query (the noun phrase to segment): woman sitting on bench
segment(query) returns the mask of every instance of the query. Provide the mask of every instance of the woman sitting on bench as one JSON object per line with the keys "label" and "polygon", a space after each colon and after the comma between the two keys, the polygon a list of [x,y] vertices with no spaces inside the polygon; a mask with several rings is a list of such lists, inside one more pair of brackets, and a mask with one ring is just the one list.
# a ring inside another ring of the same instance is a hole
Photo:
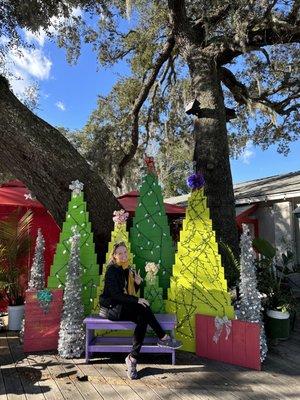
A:
{"label": "woman sitting on bench", "polygon": [[131,379],[137,379],[137,361],[145,336],[148,324],[158,337],[158,346],[177,348],[181,347],[181,342],[171,338],[161,327],[150,308],[149,303],[146,299],[137,297],[136,294],[142,281],[140,275],[131,269],[128,265],[128,251],[125,243],[121,242],[116,244],[113,249],[111,259],[105,277],[105,281],[103,293],[100,297],[100,316],[113,320],[118,320],[131,321],[137,324],[133,335],[133,345],[130,354],[126,357],[125,362],[128,369],[128,377]]}

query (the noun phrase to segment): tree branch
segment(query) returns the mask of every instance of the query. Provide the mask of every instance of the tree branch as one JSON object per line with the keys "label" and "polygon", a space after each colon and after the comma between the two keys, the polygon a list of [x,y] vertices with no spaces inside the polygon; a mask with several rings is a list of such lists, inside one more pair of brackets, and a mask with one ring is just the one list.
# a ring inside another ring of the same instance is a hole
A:
{"label": "tree branch", "polygon": [[[37,198],[51,213],[61,227],[65,217],[65,212],[70,195],[69,186],[70,182],[77,179],[84,183],[85,200],[88,202],[92,225],[97,239],[95,243],[102,249],[100,254],[105,254],[105,244],[109,239],[112,227],[112,217],[113,211],[120,208],[118,201],[110,191],[97,173],[93,170],[89,164],[77,151],[61,132],[34,114],[25,106],[19,100],[10,89],[7,81],[4,77],[0,76],[0,166],[0,170],[10,171],[13,176],[23,181],[35,194]],[[100,203],[104,206],[103,210],[98,208]]]}
{"label": "tree branch", "polygon": [[278,20],[274,19],[264,26],[264,22],[263,24],[254,26],[249,32],[248,37],[248,45],[251,46],[260,47],[279,44],[294,43],[300,43],[300,28],[299,23],[293,26],[284,20]]}
{"label": "tree branch", "polygon": [[[181,0],[168,0],[169,16],[170,22],[174,30],[175,35],[183,44],[188,41],[195,43],[201,46],[205,41],[205,23],[202,18],[198,19],[192,23],[187,17],[185,1]],[[216,14],[215,19],[220,18]]]}
{"label": "tree branch", "polygon": [[153,86],[153,91],[150,102],[151,103],[148,110],[146,124],[145,122],[146,135],[146,139],[144,144],[145,150],[148,145],[150,137],[150,122],[153,108],[154,100],[156,96],[157,90],[159,86],[159,82],[157,81],[156,81]]}
{"label": "tree branch", "polygon": [[245,105],[247,104],[247,99],[249,99],[250,98],[248,90],[246,86],[237,80],[234,74],[228,69],[224,67],[221,67],[220,70],[221,76],[220,76],[222,81],[232,94],[235,100],[238,104]]}
{"label": "tree branch", "polygon": [[138,146],[139,134],[138,130],[139,126],[139,114],[140,110],[148,96],[150,90],[154,83],[163,64],[167,61],[171,54],[175,44],[175,40],[173,34],[168,38],[168,39],[162,51],[153,66],[152,72],[150,73],[148,77],[145,81],[137,98],[135,101],[131,114],[132,118],[131,141],[129,152],[123,157],[118,166],[117,175],[117,182],[116,180],[117,187],[121,188],[122,181],[124,177],[125,168],[128,163],[132,160],[136,152]]}
{"label": "tree branch", "polygon": [[292,24],[295,24],[297,20],[298,17],[299,19],[300,2],[300,0],[295,0],[294,4],[293,5],[290,13],[287,18],[287,21]]}
{"label": "tree branch", "polygon": [[292,94],[285,99],[281,101],[277,102],[273,102],[267,99],[267,94],[265,93],[259,97],[251,97],[247,87],[243,84],[237,80],[233,73],[225,67],[221,67],[220,69],[222,81],[232,94],[235,100],[238,104],[245,105],[252,109],[256,108],[264,112],[273,114],[276,113],[282,115],[286,115],[298,109],[299,105],[291,105],[291,108],[285,109],[289,104],[292,100],[296,100],[300,96],[298,92]]}
{"label": "tree branch", "polygon": [[270,17],[271,15],[272,10],[276,4],[277,4],[278,0],[273,0],[267,7],[265,12],[264,14],[264,18],[266,18],[266,19]]}
{"label": "tree branch", "polygon": [[[153,86],[152,97],[151,95],[150,105],[147,114],[147,119],[145,124],[146,134],[146,139],[144,145],[145,149],[147,147],[150,137],[150,122],[152,113],[154,106],[154,102],[157,92],[158,88],[163,84],[166,78],[167,78],[168,81],[162,92],[162,98],[167,88],[171,83],[171,76],[174,72],[175,75],[174,64],[174,60],[176,56],[174,58],[170,56],[163,72],[162,76],[159,81],[156,81]],[[168,74],[169,70],[171,70],[172,71]]]}
{"label": "tree branch", "polygon": [[[300,43],[300,24],[296,15],[299,11],[300,5],[300,1],[296,0],[293,9],[290,14],[286,19],[279,19],[273,14],[271,12],[274,2],[271,4],[267,15],[262,18],[260,22],[255,24],[249,28],[246,43],[246,51],[248,52],[252,50],[262,50],[262,47],[280,44],[296,43]],[[222,42],[224,50],[217,55],[217,62],[220,67],[230,62],[235,58],[245,53],[245,49],[238,43],[232,39],[228,39],[225,43]]]}

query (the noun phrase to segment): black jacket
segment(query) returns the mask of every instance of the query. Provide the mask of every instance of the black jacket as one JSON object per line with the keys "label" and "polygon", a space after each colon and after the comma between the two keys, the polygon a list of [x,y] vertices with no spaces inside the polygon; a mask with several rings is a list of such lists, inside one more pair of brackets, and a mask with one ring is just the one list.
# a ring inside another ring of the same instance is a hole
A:
{"label": "black jacket", "polygon": [[[121,304],[128,303],[126,304],[134,303],[138,303],[138,297],[131,295],[126,294],[124,290],[126,286],[126,290],[127,288],[128,276],[129,272],[127,268],[124,271],[122,267],[115,264],[109,264],[105,276],[104,288],[103,293],[100,297],[100,305],[106,307],[114,306],[117,304]],[[136,289],[138,289],[138,285],[136,285]]]}

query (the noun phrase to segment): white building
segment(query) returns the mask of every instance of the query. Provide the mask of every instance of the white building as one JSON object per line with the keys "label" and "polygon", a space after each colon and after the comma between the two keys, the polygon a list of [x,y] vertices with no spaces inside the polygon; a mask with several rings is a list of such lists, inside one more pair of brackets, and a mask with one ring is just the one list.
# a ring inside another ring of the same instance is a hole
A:
{"label": "white building", "polygon": [[[287,248],[291,249],[295,256],[295,263],[300,265],[300,218],[297,218],[294,212],[300,205],[300,171],[285,174],[273,176],[240,183],[234,185],[236,209],[237,223],[240,229],[242,223],[248,223],[252,228],[253,236],[259,236],[269,241],[277,250],[279,254],[286,252]],[[189,195],[183,195],[165,199],[166,203],[181,205],[187,205],[187,200]]]}

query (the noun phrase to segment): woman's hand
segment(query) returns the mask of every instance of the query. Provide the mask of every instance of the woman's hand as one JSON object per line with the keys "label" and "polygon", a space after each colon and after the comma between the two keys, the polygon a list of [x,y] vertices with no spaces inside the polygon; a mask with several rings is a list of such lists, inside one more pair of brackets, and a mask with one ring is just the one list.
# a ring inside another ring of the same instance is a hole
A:
{"label": "woman's hand", "polygon": [[140,275],[138,270],[135,274],[134,272],[134,282],[138,285],[140,285],[143,280]]}
{"label": "woman's hand", "polygon": [[144,306],[144,307],[149,306],[149,302],[145,299],[143,298],[139,298],[138,300],[138,304],[140,304]]}

